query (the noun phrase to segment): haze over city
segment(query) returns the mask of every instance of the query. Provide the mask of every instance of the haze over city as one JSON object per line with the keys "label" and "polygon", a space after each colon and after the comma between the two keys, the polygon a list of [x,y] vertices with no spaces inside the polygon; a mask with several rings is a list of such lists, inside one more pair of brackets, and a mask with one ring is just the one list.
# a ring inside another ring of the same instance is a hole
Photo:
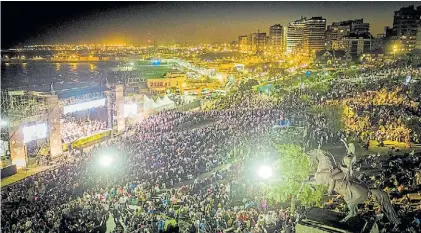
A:
{"label": "haze over city", "polygon": [[[392,24],[393,12],[401,7],[413,4],[415,2],[120,2],[37,2],[32,3],[2,2],[2,48],[7,48],[21,44],[84,43],[104,43],[115,44],[146,43],[154,40],[161,44],[169,43],[196,42],[208,43],[215,42],[232,42],[240,35],[258,31],[267,32],[270,25],[277,24],[285,25],[303,16],[307,17],[320,16],[326,18],[328,26],[331,22],[347,19],[364,18],[365,22],[370,23],[372,35],[376,35],[384,32],[384,27]],[[26,7],[20,7],[23,3]]]}

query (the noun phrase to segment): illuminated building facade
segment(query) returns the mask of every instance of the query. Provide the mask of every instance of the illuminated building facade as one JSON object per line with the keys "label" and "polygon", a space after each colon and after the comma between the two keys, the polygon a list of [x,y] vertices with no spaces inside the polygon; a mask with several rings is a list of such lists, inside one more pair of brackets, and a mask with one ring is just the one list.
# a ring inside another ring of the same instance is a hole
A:
{"label": "illuminated building facade", "polygon": [[147,85],[149,89],[155,92],[161,93],[165,93],[168,89],[172,89],[173,88],[178,89],[181,91],[183,91],[187,77],[188,76],[184,73],[180,72],[168,72],[164,77],[152,78],[148,78],[147,81]]}
{"label": "illuminated building facade", "polygon": [[252,38],[248,35],[241,35],[243,36],[239,36],[238,42],[239,46],[239,51],[242,52],[246,52],[250,51],[251,39]]}
{"label": "illuminated building facade", "polygon": [[360,36],[353,34],[341,38],[342,42],[343,40],[344,50],[348,53],[354,58],[355,58],[359,56],[364,53],[369,52],[371,49],[372,40],[371,36],[367,35],[360,35]]}
{"label": "illuminated building facade", "polygon": [[321,17],[312,17],[312,18],[305,20],[304,35],[303,46],[304,44],[304,50],[306,54],[313,54],[317,51],[323,50],[325,48],[326,40],[325,32],[326,30],[326,19],[325,19]]}
{"label": "illuminated building facade", "polygon": [[363,35],[369,35],[370,27],[369,23],[364,23],[363,19],[358,19],[354,20],[349,20],[345,21],[335,22],[328,26],[326,32],[326,48],[335,50],[340,49],[345,49],[345,46],[343,42],[342,38],[351,34],[354,34],[358,36]]}
{"label": "illuminated building facade", "polygon": [[282,25],[278,24],[277,24],[270,27],[269,35],[269,39],[271,48],[272,51],[277,52],[283,52],[284,46],[284,30]]}
{"label": "illuminated building facade", "polygon": [[260,52],[266,50],[266,48],[268,44],[268,38],[266,34],[267,33],[260,33],[260,31],[256,32],[258,33],[253,33],[251,37],[252,40],[251,41],[252,50],[256,52]]}
{"label": "illuminated building facade", "polygon": [[399,44],[398,52],[406,53],[411,51],[416,48],[417,33],[418,27],[421,27],[421,5],[415,8],[413,4],[412,6],[404,7],[394,12],[393,28],[388,36],[393,41],[393,44]]}
{"label": "illuminated building facade", "polygon": [[301,17],[301,19],[295,21],[288,24],[287,31],[287,35],[286,42],[287,40],[286,47],[286,52],[289,53],[294,53],[301,49],[302,49],[304,40],[304,31],[306,18]]}

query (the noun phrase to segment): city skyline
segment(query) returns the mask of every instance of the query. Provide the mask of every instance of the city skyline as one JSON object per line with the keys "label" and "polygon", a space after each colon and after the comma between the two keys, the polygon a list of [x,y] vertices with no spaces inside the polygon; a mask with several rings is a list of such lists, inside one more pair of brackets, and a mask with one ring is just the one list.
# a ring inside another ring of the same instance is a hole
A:
{"label": "city skyline", "polygon": [[[237,40],[239,35],[260,31],[269,33],[269,27],[275,24],[280,24],[285,27],[290,22],[298,19],[302,16],[306,17],[321,16],[327,20],[327,26],[333,22],[353,19],[364,18],[365,22],[370,23],[371,32],[373,36],[384,32],[384,27],[393,25],[393,12],[403,7],[417,4],[413,2],[148,2],[144,3],[134,2],[115,3],[110,2],[102,3],[96,2],[48,3],[24,3],[27,7],[18,7],[12,2],[2,2],[2,48],[8,48],[18,45],[26,44],[71,43],[150,43],[156,41],[161,44],[187,42],[229,42]],[[58,11],[47,11],[52,8]],[[11,18],[15,22],[10,24]],[[46,9],[47,4],[51,7]]]}

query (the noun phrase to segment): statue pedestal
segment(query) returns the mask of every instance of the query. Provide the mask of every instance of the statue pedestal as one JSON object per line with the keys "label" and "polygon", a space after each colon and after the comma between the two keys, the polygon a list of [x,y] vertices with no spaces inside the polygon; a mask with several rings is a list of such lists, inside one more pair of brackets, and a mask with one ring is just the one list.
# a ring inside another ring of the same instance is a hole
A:
{"label": "statue pedestal", "polygon": [[317,208],[313,208],[306,213],[307,218],[300,221],[296,226],[296,233],[350,233],[354,233],[361,232],[364,226],[365,221],[357,217],[353,218],[349,220],[345,223],[340,222],[346,215],[325,209]]}

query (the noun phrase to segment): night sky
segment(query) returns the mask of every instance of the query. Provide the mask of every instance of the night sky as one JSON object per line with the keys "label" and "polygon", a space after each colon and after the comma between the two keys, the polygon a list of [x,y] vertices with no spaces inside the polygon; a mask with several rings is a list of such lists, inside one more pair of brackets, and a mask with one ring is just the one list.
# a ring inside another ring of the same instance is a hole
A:
{"label": "night sky", "polygon": [[178,42],[229,42],[237,39],[239,35],[260,31],[267,32],[270,25],[279,23],[284,25],[302,16],[324,16],[329,24],[334,21],[362,18],[371,25],[371,32],[375,36],[379,33],[383,33],[384,26],[392,25],[394,11],[404,6],[417,4],[417,2],[145,2],[1,2],[1,47],[6,48],[26,44],[69,43],[146,43],[154,40],[159,44]]}

